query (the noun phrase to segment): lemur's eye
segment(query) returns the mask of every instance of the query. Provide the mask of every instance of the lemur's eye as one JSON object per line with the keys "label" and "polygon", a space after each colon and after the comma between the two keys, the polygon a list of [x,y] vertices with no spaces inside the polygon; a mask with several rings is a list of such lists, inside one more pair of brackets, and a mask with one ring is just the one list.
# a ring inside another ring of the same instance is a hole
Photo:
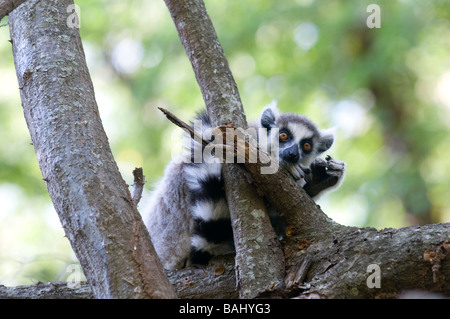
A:
{"label": "lemur's eye", "polygon": [[281,132],[279,135],[280,140],[282,141],[286,141],[288,138],[288,134],[284,132]]}
{"label": "lemur's eye", "polygon": [[305,142],[302,147],[305,152],[308,152],[312,150],[312,146],[311,143],[307,142]]}

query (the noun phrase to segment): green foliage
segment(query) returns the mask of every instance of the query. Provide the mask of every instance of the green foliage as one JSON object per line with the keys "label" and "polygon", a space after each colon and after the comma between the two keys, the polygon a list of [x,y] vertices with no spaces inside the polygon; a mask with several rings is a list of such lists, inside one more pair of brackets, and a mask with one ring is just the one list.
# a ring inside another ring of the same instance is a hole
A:
{"label": "green foliage", "polygon": [[[378,1],[381,11],[381,29],[368,29],[366,7],[374,1],[257,0],[245,1],[207,1],[206,5],[238,85],[248,120],[256,118],[263,106],[276,99],[282,111],[303,113],[323,127],[337,127],[337,142],[329,154],[347,163],[346,178],[341,188],[319,200],[323,210],[338,222],[357,226],[398,227],[417,223],[448,222],[450,218],[450,201],[447,193],[450,188],[450,138],[448,132],[450,125],[450,4],[446,1]],[[187,121],[203,107],[203,100],[193,72],[163,1],[80,1],[81,15],[81,34],[95,88],[101,116],[115,156],[125,180],[131,185],[133,167],[143,167],[148,191],[162,174],[165,166],[177,149],[181,133],[155,107],[163,106]],[[0,199],[2,203],[0,214],[0,283],[13,284],[52,280],[65,280],[64,269],[74,258],[50,203],[23,117],[7,28],[0,28],[0,135]],[[58,262],[44,262],[45,257]]]}

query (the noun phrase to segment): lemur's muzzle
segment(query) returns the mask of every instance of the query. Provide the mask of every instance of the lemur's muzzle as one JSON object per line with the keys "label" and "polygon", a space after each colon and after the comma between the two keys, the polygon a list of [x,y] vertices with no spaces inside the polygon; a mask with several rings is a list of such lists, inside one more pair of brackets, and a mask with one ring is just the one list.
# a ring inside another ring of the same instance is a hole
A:
{"label": "lemur's muzzle", "polygon": [[298,162],[299,160],[299,153],[298,146],[295,144],[283,150],[281,156],[284,161],[288,162],[293,164]]}

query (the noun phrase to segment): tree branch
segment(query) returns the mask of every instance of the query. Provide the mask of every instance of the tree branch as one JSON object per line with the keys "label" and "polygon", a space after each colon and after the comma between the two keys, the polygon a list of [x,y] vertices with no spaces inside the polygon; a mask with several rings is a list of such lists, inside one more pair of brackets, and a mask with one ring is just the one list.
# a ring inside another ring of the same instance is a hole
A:
{"label": "tree branch", "polygon": [[202,142],[203,146],[207,146],[209,142],[203,139],[203,137],[201,136],[196,132],[187,124],[181,120],[173,114],[164,108],[158,107],[158,108],[170,121],[176,125],[181,128],[190,135],[192,139],[197,140]]}
{"label": "tree branch", "polygon": [[[236,273],[240,296],[244,298],[252,298],[270,288],[279,286],[284,276],[284,256],[270,223],[266,208],[262,199],[244,177],[236,166],[224,164],[222,170],[224,178],[226,195],[231,217],[236,251]],[[236,84],[233,78],[223,51],[202,0],[189,0],[183,1],[165,0],[183,45],[194,70],[209,116],[216,126],[232,123],[234,127],[246,128],[247,124]]]}
{"label": "tree branch", "polygon": [[1,0],[0,3],[0,21],[6,16],[10,14],[12,11],[23,3],[27,1],[28,0]]}
{"label": "tree branch", "polygon": [[38,161],[49,193],[66,234],[82,267],[94,294],[98,298],[171,298],[175,295],[151,243],[150,238],[125,182],[119,172],[110,149],[99,115],[92,84],[87,67],[78,29],[69,27],[66,22],[69,14],[65,10],[74,2],[69,0],[56,0],[40,1],[30,0],[10,14],[9,20],[14,59],[24,113]]}
{"label": "tree branch", "polygon": [[132,197],[135,205],[137,207],[140,200],[142,196],[143,189],[146,181],[145,182],[145,177],[143,174],[143,169],[141,168],[135,168],[133,171],[134,181],[133,188],[134,188]]}
{"label": "tree branch", "polygon": [[66,282],[59,282],[45,283],[39,282],[34,285],[8,287],[0,285],[0,299],[91,299],[95,298],[89,285],[85,282],[81,283],[79,288],[70,288]]}
{"label": "tree branch", "polygon": [[[226,126],[231,122],[235,128],[246,129],[247,125],[240,100],[238,91],[211,22],[201,0],[179,1],[165,0],[177,28],[182,43],[190,60],[203,95],[209,114],[216,126]],[[277,210],[285,215],[290,232],[287,245],[285,245],[285,256],[290,257],[286,252],[295,248],[297,241],[317,239],[330,236],[338,225],[326,216],[298,183],[294,181],[285,170],[279,170],[272,174],[260,174],[261,167],[258,163],[247,167],[260,194],[264,194]],[[230,206],[235,208],[244,206],[249,203],[261,201],[255,192],[251,200],[238,194],[245,194],[246,190],[251,189],[250,185],[242,180],[241,184],[234,181],[244,178],[238,169],[225,164],[224,172],[227,194],[233,194],[239,198],[229,196]],[[235,218],[250,221],[251,212],[236,214],[232,209],[231,214],[233,221]],[[281,258],[282,254],[276,254],[275,260]],[[268,219],[265,228],[271,228]],[[242,185],[242,189],[235,187]],[[245,242],[245,233],[242,237]]]}
{"label": "tree branch", "polygon": [[[305,282],[300,278],[284,291],[275,291],[265,297],[332,298],[396,298],[405,291],[414,290],[434,291],[450,297],[450,252],[442,247],[447,247],[450,230],[450,223],[421,226],[412,226],[399,229],[387,229],[379,231],[372,228],[356,229],[352,232],[342,231],[336,233],[334,239],[307,244],[297,250],[299,265],[294,273],[288,276],[295,279],[296,274],[305,277]],[[235,286],[236,279],[233,263],[233,256],[226,256],[213,260],[210,266],[203,268],[190,268],[169,272],[168,275],[180,298],[239,298]],[[31,286],[9,287],[0,286],[0,298],[92,298],[85,284],[75,290],[69,288],[63,283],[41,284]],[[367,285],[373,274],[367,270],[370,264],[380,266],[380,286],[371,288]],[[439,258],[440,266],[439,273],[435,275],[433,268],[434,263],[430,262],[428,253],[440,249],[445,253]]]}

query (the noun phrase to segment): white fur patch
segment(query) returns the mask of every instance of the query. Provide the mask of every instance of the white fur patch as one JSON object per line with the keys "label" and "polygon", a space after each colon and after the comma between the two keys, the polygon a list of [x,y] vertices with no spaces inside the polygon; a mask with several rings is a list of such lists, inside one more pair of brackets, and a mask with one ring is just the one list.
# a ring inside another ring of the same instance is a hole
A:
{"label": "white fur patch", "polygon": [[204,238],[198,235],[193,235],[191,238],[191,244],[195,249],[205,251],[211,254],[212,255],[219,255],[227,253],[233,251],[233,248],[227,243],[222,243],[218,244],[209,242]]}
{"label": "white fur patch", "polygon": [[226,218],[230,218],[229,209],[227,203],[223,200],[217,201],[219,202],[203,201],[197,202],[195,206],[193,207],[192,212],[193,217],[196,218],[201,219],[205,221],[211,221]]}
{"label": "white fur patch", "polygon": [[303,139],[308,138],[312,138],[314,134],[314,132],[313,132],[304,125],[295,123],[288,123],[288,128],[292,134],[297,144]]}
{"label": "white fur patch", "polygon": [[270,108],[274,114],[276,119],[277,118],[280,116],[280,113],[277,106],[277,100],[272,100],[271,103],[270,103],[263,109],[267,109]]}
{"label": "white fur patch", "polygon": [[221,163],[210,163],[212,164],[207,164],[187,165],[183,168],[186,175],[185,177],[187,184],[190,189],[196,190],[201,188],[202,186],[200,182],[206,180],[209,176],[213,176],[220,177],[221,175]]}

